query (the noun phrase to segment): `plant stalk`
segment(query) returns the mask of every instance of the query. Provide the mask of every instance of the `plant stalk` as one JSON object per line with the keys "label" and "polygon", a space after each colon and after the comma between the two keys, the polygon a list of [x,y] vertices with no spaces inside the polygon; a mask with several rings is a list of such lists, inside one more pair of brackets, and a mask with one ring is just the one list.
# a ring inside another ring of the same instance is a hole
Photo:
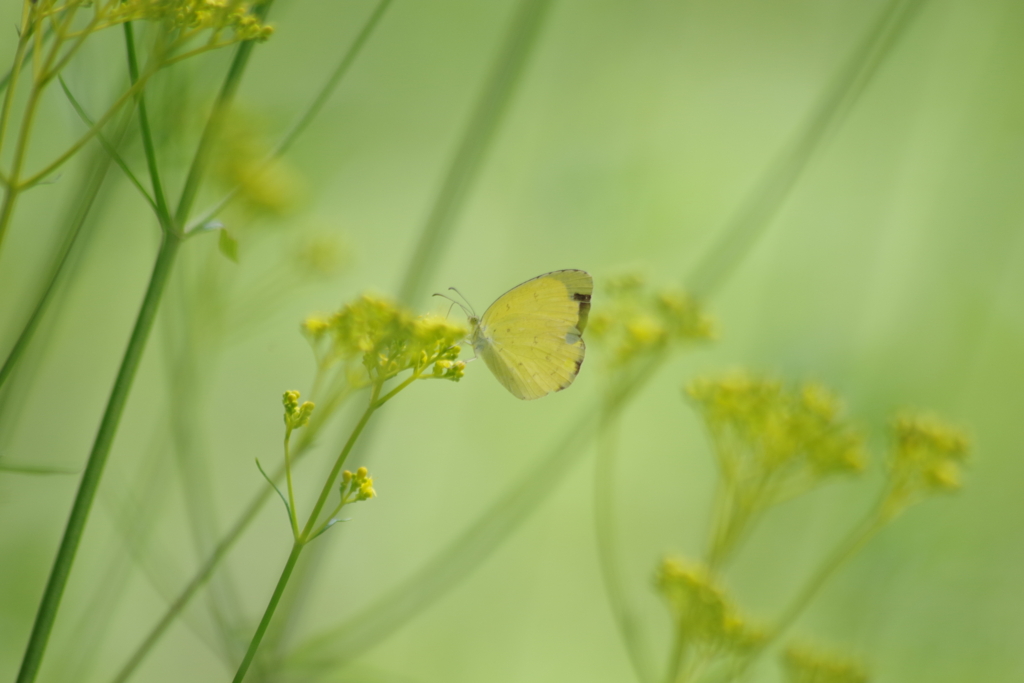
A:
{"label": "plant stalk", "polygon": [[176,237],[165,234],[151,275],[150,281],[137,318],[84,472],[47,585],[42,598],[17,679],[17,683],[32,683],[36,678],[81,538],[128,395],[154,321],[157,309],[181,243]]}
{"label": "plant stalk", "polygon": [[233,683],[239,683],[243,680],[264,636],[293,571],[296,563],[305,545],[303,541],[296,539],[291,552],[280,577],[278,583],[245,655],[233,679]]}

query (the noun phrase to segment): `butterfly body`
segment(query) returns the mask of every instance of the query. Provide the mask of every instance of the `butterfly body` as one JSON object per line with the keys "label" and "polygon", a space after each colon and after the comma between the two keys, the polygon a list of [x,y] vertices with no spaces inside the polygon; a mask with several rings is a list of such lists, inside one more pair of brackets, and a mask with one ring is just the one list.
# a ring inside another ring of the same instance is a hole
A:
{"label": "butterfly body", "polygon": [[503,294],[478,318],[471,316],[469,320],[472,330],[470,337],[476,355],[482,359],[501,384],[518,398],[525,400],[536,399],[569,386],[578,374],[585,356],[585,344],[582,338],[589,312],[593,283],[591,276],[583,270],[562,270],[547,273],[527,281]]}

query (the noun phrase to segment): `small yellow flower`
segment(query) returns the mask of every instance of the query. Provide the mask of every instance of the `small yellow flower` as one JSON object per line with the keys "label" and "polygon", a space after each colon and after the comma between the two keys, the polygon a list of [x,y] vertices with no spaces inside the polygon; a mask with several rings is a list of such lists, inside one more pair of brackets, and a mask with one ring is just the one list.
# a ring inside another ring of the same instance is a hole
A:
{"label": "small yellow flower", "polygon": [[373,486],[374,481],[365,467],[359,467],[355,473],[347,470],[343,472],[340,486],[341,504],[345,505],[374,498],[377,494]]}

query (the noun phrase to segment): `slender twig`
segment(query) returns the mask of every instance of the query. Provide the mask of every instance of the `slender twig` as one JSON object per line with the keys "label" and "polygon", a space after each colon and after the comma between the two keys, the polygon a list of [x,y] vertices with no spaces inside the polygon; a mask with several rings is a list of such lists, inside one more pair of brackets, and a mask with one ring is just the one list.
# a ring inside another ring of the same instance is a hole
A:
{"label": "slender twig", "polygon": [[[8,380],[28,347],[56,290],[59,279],[69,261],[69,257],[91,211],[108,172],[112,157],[104,153],[87,176],[85,187],[76,203],[76,209],[70,220],[70,225],[57,257],[51,270],[46,284],[39,296],[28,319],[0,369],[0,388]],[[127,131],[129,120],[126,116],[115,136],[115,142],[118,146]]]}
{"label": "slender twig", "polygon": [[[261,163],[257,173],[262,172],[276,159],[282,156],[319,113],[330,97],[338,84],[352,65],[393,0],[379,0],[378,4],[335,69],[325,82],[318,94],[273,150],[266,157]],[[236,185],[212,206],[190,222],[184,232],[189,233],[213,219],[238,195],[241,187]]]}
{"label": "slender twig", "polygon": [[505,38],[505,42],[468,123],[423,228],[410,260],[410,264],[398,291],[398,299],[407,305],[421,293],[436,263],[438,254],[449,237],[459,212],[467,199],[505,112],[508,107],[551,3],[551,0],[523,0]]}
{"label": "slender twig", "polygon": [[318,518],[352,449],[371,417],[383,402],[378,400],[383,383],[376,381],[373,386],[367,407],[346,442],[325,482],[320,495],[301,533],[295,537],[291,553],[258,627],[251,640],[246,653],[236,672],[233,683],[239,683],[243,680],[260,645],[302,550],[322,530],[318,524]]}
{"label": "slender twig", "polygon": [[629,606],[619,564],[617,536],[615,532],[615,508],[614,504],[616,440],[619,413],[607,410],[603,414],[596,436],[596,449],[593,499],[595,531],[598,554],[598,563],[610,608],[637,680],[643,683],[654,680],[641,645],[635,612]]}
{"label": "slender twig", "polygon": [[[156,203],[153,198],[130,169],[115,147],[102,133],[97,133],[97,139],[106,152],[124,173],[127,178],[140,193],[154,211],[158,210]],[[58,76],[58,80],[61,87],[72,106],[81,119],[90,127],[94,125],[93,121],[84,110],[81,105],[71,92],[62,76]]]}
{"label": "slender twig", "polygon": [[687,279],[688,290],[701,299],[711,296],[753,248],[792,192],[816,154],[854,106],[926,0],[891,0],[838,71],[809,114],[800,134],[773,159],[752,192],[740,204],[740,208],[729,220]]}
{"label": "slender twig", "polygon": [[[155,147],[151,130],[144,93],[140,90],[135,93],[135,98],[144,150],[153,191],[156,213],[162,229],[166,233],[174,233],[175,229],[164,193],[157,160]],[[123,26],[130,81],[133,86],[139,81],[139,72],[134,41],[134,34],[131,22],[125,22]]]}

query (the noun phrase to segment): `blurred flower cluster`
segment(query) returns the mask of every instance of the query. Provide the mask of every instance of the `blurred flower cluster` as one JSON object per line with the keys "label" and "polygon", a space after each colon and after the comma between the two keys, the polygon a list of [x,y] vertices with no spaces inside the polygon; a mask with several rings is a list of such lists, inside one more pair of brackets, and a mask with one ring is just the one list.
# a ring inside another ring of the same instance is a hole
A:
{"label": "blurred flower cluster", "polygon": [[683,648],[699,648],[719,654],[737,654],[749,651],[764,639],[765,632],[748,624],[725,593],[713,580],[708,570],[704,567],[690,564],[674,558],[664,558],[656,576],[656,586],[667,603],[674,620],[678,638],[684,641]]}
{"label": "blurred flower cluster", "polygon": [[859,663],[839,656],[823,653],[815,649],[803,646],[789,646],[782,655],[782,662],[788,683],[868,683],[868,675]]}
{"label": "blurred flower cluster", "polygon": [[302,328],[313,347],[321,368],[357,360],[364,371],[349,373],[349,380],[356,385],[381,383],[407,370],[412,370],[415,377],[436,378],[457,381],[464,375],[465,362],[457,360],[461,349],[456,344],[466,336],[467,328],[435,315],[415,316],[407,310],[387,300],[369,295],[364,295],[327,317],[313,317],[306,320]]}
{"label": "blurred flower cluster", "polygon": [[881,513],[883,517],[892,517],[909,505],[933,493],[959,490],[962,483],[962,469],[967,460],[969,452],[969,442],[967,436],[960,430],[947,424],[932,416],[905,413],[896,417],[892,425],[892,443],[888,466],[889,486]]}
{"label": "blurred flower cluster", "polygon": [[607,352],[607,361],[610,369],[618,369],[635,361],[684,342],[711,339],[715,333],[713,323],[696,302],[683,292],[673,289],[656,290],[647,286],[640,276],[628,275],[610,279],[607,283],[604,302],[599,310],[592,313],[589,318],[588,335]]}
{"label": "blurred flower cluster", "polygon": [[686,392],[700,413],[711,436],[722,477],[720,503],[710,557],[717,561],[725,558],[756,516],[769,507],[807,491],[828,476],[860,472],[867,461],[861,436],[842,415],[838,398],[816,383],[788,386],[773,379],[737,372],[718,378],[696,380],[687,387]]}
{"label": "blurred flower cluster", "polygon": [[[97,13],[104,18],[102,25],[111,25],[129,21],[144,20],[161,22],[169,32],[185,32],[192,33],[210,29],[215,36],[223,32],[229,32],[233,41],[245,41],[249,40],[264,41],[272,35],[273,27],[260,22],[253,12],[253,3],[236,0],[111,0],[107,2],[95,3]],[[66,4],[93,4],[84,1]]]}

